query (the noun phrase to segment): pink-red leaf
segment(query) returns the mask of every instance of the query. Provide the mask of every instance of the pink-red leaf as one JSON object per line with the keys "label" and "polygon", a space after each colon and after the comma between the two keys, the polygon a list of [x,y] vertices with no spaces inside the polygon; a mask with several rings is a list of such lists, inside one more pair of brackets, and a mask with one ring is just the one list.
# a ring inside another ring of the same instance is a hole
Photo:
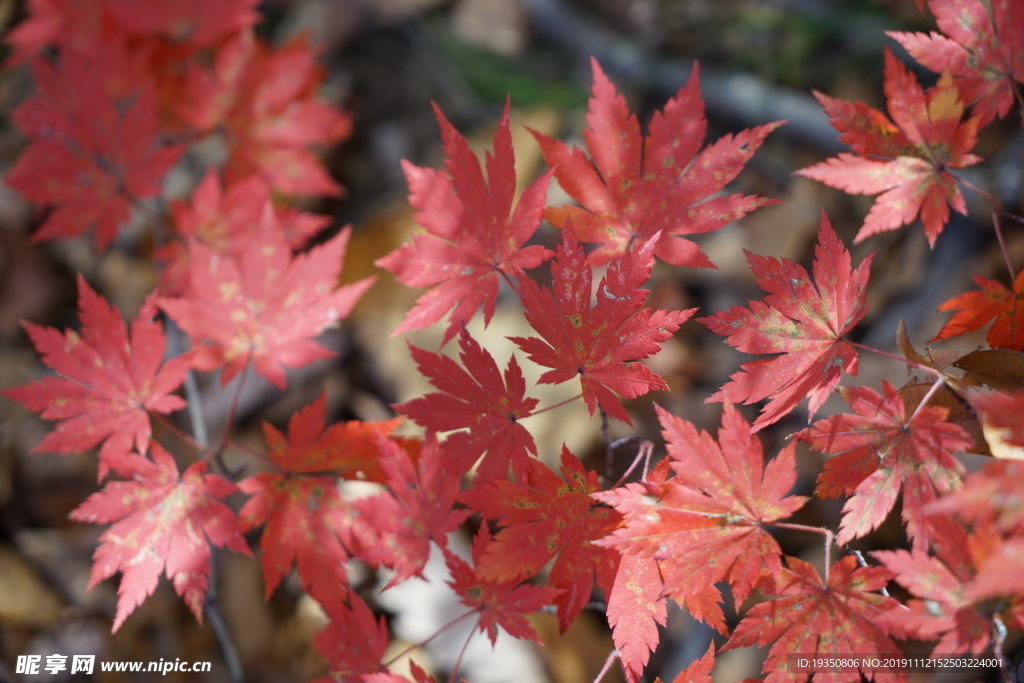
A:
{"label": "pink-red leaf", "polygon": [[648,280],[652,266],[656,237],[612,264],[597,288],[597,304],[591,308],[592,272],[571,225],[567,223],[552,267],[554,287],[543,289],[528,277],[520,277],[519,286],[527,320],[541,338],[510,337],[537,364],[551,369],[540,377],[540,383],[561,383],[580,376],[584,399],[592,416],[598,404],[604,412],[631,425],[630,418],[614,394],[632,398],[667,387],[662,378],[638,361],[659,352],[660,346],[697,310],[669,311],[640,308],[649,291],[639,288]]}
{"label": "pink-red leaf", "polygon": [[476,342],[465,329],[459,336],[460,355],[465,371],[450,357],[432,353],[410,345],[411,352],[421,374],[443,393],[433,393],[393,407],[432,431],[469,430],[449,436],[450,452],[459,454],[467,470],[484,454],[475,478],[478,483],[506,478],[510,464],[517,480],[525,480],[530,464],[529,454],[537,455],[537,450],[532,435],[517,421],[529,416],[538,403],[537,399],[525,398],[526,382],[513,354],[503,377],[490,353]]}
{"label": "pink-red leaf", "polygon": [[866,258],[853,270],[850,255],[834,232],[826,215],[822,210],[818,245],[815,250],[814,283],[803,267],[788,260],[761,256],[748,252],[747,257],[758,284],[768,295],[761,301],[750,301],[750,309],[734,306],[711,317],[697,320],[717,333],[728,337],[727,343],[746,353],[783,353],[777,358],[746,362],[725,386],[708,400],[752,403],[768,398],[769,402],[753,426],[755,431],[775,422],[791,411],[806,396],[810,398],[809,410],[812,416],[838,384],[842,369],[854,376],[857,371],[856,350],[842,338],[863,316],[867,310],[866,291],[872,255]]}
{"label": "pink-red leaf", "polygon": [[150,412],[167,414],[185,407],[185,400],[172,394],[182,383],[192,361],[187,354],[163,362],[166,341],[162,324],[154,320],[156,309],[153,297],[148,298],[129,330],[118,312],[88,286],[80,274],[78,278],[81,334],[25,323],[26,330],[46,364],[59,374],[28,385],[3,391],[4,395],[21,402],[47,420],[61,421],[32,451],[68,453],[84,451],[101,443],[99,476],[102,481],[111,465],[134,447],[145,455],[151,438]]}
{"label": "pink-red leaf", "polygon": [[330,240],[295,258],[273,214],[268,207],[263,214],[261,230],[244,251],[239,264],[197,242],[191,244],[191,296],[187,298],[160,298],[157,303],[197,344],[196,368],[210,370],[223,366],[222,383],[226,384],[252,360],[256,373],[282,389],[286,384],[284,367],[301,367],[313,361],[334,355],[310,339],[346,316],[357,300],[374,281],[370,278],[338,288],[337,283],[350,230],[346,229]]}
{"label": "pink-red leaf", "polygon": [[489,323],[495,311],[499,276],[507,279],[523,274],[523,269],[537,267],[551,256],[550,251],[538,245],[524,246],[537,229],[541,219],[551,172],[546,173],[525,190],[513,210],[515,183],[514,158],[507,103],[494,135],[494,150],[486,155],[487,181],[479,162],[466,140],[447,120],[435,104],[435,110],[441,130],[448,174],[402,162],[410,190],[409,201],[416,211],[415,220],[427,231],[375,263],[395,275],[398,281],[411,287],[433,287],[417,300],[393,335],[427,327],[451,312],[442,343],[449,341],[483,304],[485,324]]}
{"label": "pink-red leaf", "polygon": [[922,407],[912,417],[907,415],[903,399],[896,389],[883,380],[883,396],[869,387],[840,387],[840,394],[850,405],[855,414],[839,414],[815,423],[796,435],[817,450],[833,455],[819,476],[817,494],[823,498],[854,494],[843,508],[844,514],[837,540],[841,545],[869,533],[885,520],[902,489],[902,514],[908,535],[921,550],[926,544],[923,507],[959,484],[965,469],[951,452],[970,448],[973,440],[961,426],[945,421],[949,410],[938,406]]}
{"label": "pink-red leaf", "polygon": [[591,60],[594,78],[584,137],[591,156],[534,131],[548,166],[552,166],[560,185],[581,205],[547,209],[546,216],[555,226],[564,227],[567,219],[572,221],[580,241],[600,243],[600,247],[588,255],[591,264],[599,267],[655,238],[654,255],[676,266],[715,267],[697,245],[681,236],[712,231],[774,201],[751,195],[717,195],[742,169],[778,122],[729,135],[700,151],[707,127],[699,85],[699,68],[695,65],[688,83],[651,119],[648,137],[642,139],[639,123],[595,59]]}
{"label": "pink-red leaf", "polygon": [[133,480],[109,482],[102,492],[93,494],[71,513],[72,520],[95,524],[114,523],[101,537],[89,581],[90,588],[119,571],[123,574],[118,590],[119,598],[113,628],[115,632],[124,621],[155,589],[161,573],[165,573],[200,622],[210,569],[210,544],[247,555],[251,553],[240,531],[235,515],[221,500],[237,490],[233,484],[218,475],[206,474],[206,462],[193,463],[181,476],[172,456],[155,442],[151,446],[152,461],[132,454],[118,462],[118,472]]}

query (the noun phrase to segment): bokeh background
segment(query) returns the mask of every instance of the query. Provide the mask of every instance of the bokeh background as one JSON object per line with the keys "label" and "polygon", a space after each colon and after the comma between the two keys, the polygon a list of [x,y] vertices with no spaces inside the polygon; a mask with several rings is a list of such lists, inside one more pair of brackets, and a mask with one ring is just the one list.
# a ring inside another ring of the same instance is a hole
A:
{"label": "bokeh background", "polygon": [[[790,173],[844,149],[809,92],[813,89],[882,107],[882,47],[902,53],[884,30],[930,30],[934,24],[908,0],[266,0],[260,32],[277,43],[305,31],[321,49],[328,97],[354,117],[354,134],[324,156],[332,174],[347,187],[343,198],[307,206],[355,228],[343,275],[349,282],[376,273],[380,279],[343,326],[323,338],[339,356],[290,374],[287,393],[248,378],[232,436],[261,449],[260,421],[283,426],[290,414],[326,389],[330,419],[382,419],[394,415],[389,404],[419,396],[429,388],[410,359],[405,340],[387,337],[417,296],[372,264],[415,232],[399,160],[436,166],[442,161],[431,101],[481,150],[486,149],[506,96],[510,96],[520,187],[545,170],[538,147],[522,126],[580,142],[594,55],[644,122],[686,81],[699,59],[710,127],[706,143],[745,127],[785,119],[729,189],[782,200],[699,240],[719,270],[655,268],[649,304],[657,309],[699,307],[702,316],[759,297],[742,249],[809,264],[822,207],[849,246],[873,199],[849,196]],[[28,680],[12,672],[16,655],[91,652],[104,660],[211,659],[212,674],[171,674],[162,680],[228,680],[212,629],[198,625],[165,581],[115,635],[109,633],[116,597],[116,579],[84,592],[100,528],[71,523],[67,514],[96,488],[95,457],[27,454],[49,426],[6,398],[0,398],[0,681]],[[0,387],[23,384],[44,372],[19,325],[21,319],[61,327],[77,325],[74,277],[79,272],[131,317],[158,280],[150,243],[129,228],[108,252],[98,257],[87,238],[29,245],[39,213],[0,183]],[[970,274],[1006,279],[984,200],[972,202],[970,217],[956,215],[931,251],[918,224],[852,245],[855,262],[877,249],[870,287],[871,310],[853,335],[859,341],[892,350],[900,318],[919,348],[938,331],[946,316],[933,314],[941,301],[971,288]],[[257,560],[222,553],[218,568],[221,605],[236,640],[250,682],[307,681],[326,670],[309,641],[325,621],[324,611],[289,581],[266,603]],[[502,637],[493,653],[485,637],[475,638],[460,676],[475,683],[585,683],[594,679],[612,645],[599,604],[561,636],[551,613],[531,619],[546,643],[543,649]],[[653,401],[709,430],[716,427],[721,406],[703,403],[745,359],[715,335],[691,321],[649,363],[673,388],[627,403],[639,436],[660,443]],[[396,651],[427,636],[460,611],[433,561],[427,577],[379,596],[380,576],[356,566],[352,576],[375,608],[388,615]],[[976,151],[988,161],[965,175],[1013,210],[1020,205],[1022,140],[1019,121],[1013,116],[984,130]],[[604,470],[600,423],[579,404],[536,416],[528,423],[546,460],[554,462],[563,441],[593,469]],[[713,634],[674,608],[648,671],[667,680],[705,651]],[[32,89],[27,68],[0,72],[0,176],[8,170],[26,142],[5,117]],[[498,314],[487,331],[478,323],[471,329],[503,365],[514,347],[504,338],[529,332],[513,296],[502,296]],[[758,675],[766,651],[753,648],[721,655],[714,680],[725,682]],[[412,653],[439,681],[446,680],[463,636],[439,639]],[[900,364],[862,353],[858,382],[878,388],[882,377],[899,386],[910,380]],[[203,400],[207,423],[216,431],[226,417],[233,388],[204,377]],[[783,531],[778,536],[786,552],[822,565],[820,540]],[[841,501],[814,501],[794,521],[837,528]],[[892,548],[905,542],[896,511],[880,530],[853,547]],[[761,434],[771,455],[787,435],[807,424],[799,410]],[[823,459],[801,447],[798,493],[810,494]],[[546,406],[573,395],[574,387],[542,387],[529,391]],[[11,27],[24,15],[21,1],[0,0],[0,26]],[[1024,233],[1009,227],[1008,248],[1016,265],[1024,264]],[[436,351],[441,326],[408,337],[414,344]],[[95,680],[156,680],[157,675],[97,674]],[[911,680],[971,681],[975,676],[921,674]],[[558,231],[544,223],[536,240],[553,247]],[[616,471],[625,471],[636,449],[620,448]],[[611,424],[613,439],[635,433],[622,423]],[[565,203],[569,198],[554,185],[548,202]],[[950,346],[973,348],[980,337],[955,340]],[[242,455],[228,453],[230,464],[250,467]],[[834,398],[822,414],[843,408]],[[984,458],[964,456],[973,470]],[[926,85],[936,76],[917,70]],[[47,682],[71,679],[44,673]],[[622,680],[617,668],[605,680]]]}

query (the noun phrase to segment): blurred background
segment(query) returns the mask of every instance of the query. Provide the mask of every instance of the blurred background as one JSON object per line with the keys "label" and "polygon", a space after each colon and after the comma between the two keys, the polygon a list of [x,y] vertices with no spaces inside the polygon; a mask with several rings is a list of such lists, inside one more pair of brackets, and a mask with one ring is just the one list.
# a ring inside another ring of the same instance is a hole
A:
{"label": "blurred background", "polygon": [[[897,322],[905,318],[911,338],[920,349],[947,318],[933,313],[941,302],[972,287],[971,273],[1006,281],[985,200],[974,201],[968,217],[956,215],[931,251],[919,223],[851,245],[873,198],[852,197],[790,173],[844,150],[809,90],[882,107],[882,46],[906,57],[884,30],[931,30],[935,24],[909,0],[266,0],[260,32],[277,43],[304,32],[321,48],[328,97],[354,118],[354,134],[324,156],[329,169],[347,190],[342,198],[306,206],[356,228],[343,271],[346,282],[377,273],[379,280],[341,329],[326,332],[323,342],[339,356],[291,373],[287,393],[248,377],[232,434],[239,441],[263,449],[260,421],[282,425],[326,387],[329,419],[382,419],[394,415],[389,406],[430,390],[411,362],[405,340],[388,337],[419,293],[402,286],[372,264],[415,232],[399,160],[435,167],[442,162],[433,101],[479,150],[487,149],[505,98],[509,95],[520,189],[545,170],[538,147],[523,125],[580,145],[594,55],[644,123],[679,89],[698,59],[710,127],[706,144],[729,132],[785,119],[728,190],[782,200],[698,240],[718,270],[673,269],[659,262],[651,280],[649,306],[672,309],[698,307],[703,316],[762,296],[750,276],[743,249],[809,265],[822,207],[858,261],[878,249],[870,285],[871,310],[853,336],[859,341],[893,351]],[[66,515],[96,488],[95,457],[26,454],[50,427],[10,400],[0,399],[0,681],[29,679],[12,674],[17,654],[95,653],[103,660],[211,660],[212,674],[170,674],[162,680],[228,680],[211,627],[198,625],[165,580],[115,635],[109,633],[116,597],[116,579],[84,592],[100,528],[71,523]],[[79,271],[130,317],[157,283],[152,246],[129,230],[101,257],[87,238],[29,245],[39,213],[0,184],[0,387],[22,385],[44,372],[18,320],[61,327],[77,325],[74,278]],[[258,560],[221,553],[219,598],[251,682],[307,681],[327,670],[309,643],[326,616],[293,582],[287,582],[265,603]],[[593,609],[561,636],[551,613],[531,619],[547,646],[541,649],[502,636],[494,653],[484,636],[475,638],[460,675],[473,683],[526,682],[585,683],[594,679],[612,645],[601,609]],[[717,428],[720,405],[704,403],[748,357],[733,351],[716,335],[691,321],[649,363],[673,388],[627,403],[639,436],[660,443],[653,401],[711,431]],[[371,605],[389,616],[394,652],[429,635],[460,610],[432,561],[427,577],[381,595],[374,590],[381,578],[362,568],[352,572]],[[1013,114],[984,130],[976,151],[987,163],[963,174],[1014,210],[1020,205],[1022,137]],[[604,471],[600,424],[576,404],[529,419],[543,458],[554,464],[563,441],[592,469]],[[648,671],[666,680],[705,652],[713,634],[674,608]],[[0,72],[0,175],[8,170],[26,142],[5,117],[32,89],[27,68]],[[514,296],[502,296],[497,317],[485,331],[478,318],[472,332],[503,366],[514,348],[504,337],[529,333]],[[714,680],[727,682],[758,675],[766,651],[753,648],[721,655]],[[910,379],[900,364],[862,353],[858,382],[878,388],[883,377],[899,387]],[[447,676],[464,634],[413,652],[439,682]],[[204,377],[204,412],[213,430],[224,421],[234,388]],[[897,510],[880,530],[853,545],[866,549],[900,547],[905,541]],[[823,565],[820,539],[782,531],[778,537],[786,552]],[[837,528],[841,501],[812,501],[793,521]],[[769,456],[808,419],[800,410],[761,433]],[[823,457],[800,447],[798,493],[811,494]],[[544,407],[574,395],[576,386],[530,388]],[[0,23],[9,28],[23,17],[23,2],[0,0]],[[1016,265],[1024,264],[1024,234],[1010,227],[1007,245]],[[436,351],[442,327],[408,336],[413,344]],[[535,239],[553,248],[559,234],[545,222]],[[625,471],[637,449],[634,445],[618,451],[617,473]],[[95,680],[150,680],[143,675],[97,674]],[[965,681],[975,676],[912,676],[912,680]],[[570,198],[553,184],[549,204],[568,203]],[[612,422],[612,438],[634,434],[626,425]],[[973,349],[980,336],[955,340],[950,346]],[[985,458],[968,454],[963,460],[973,470]],[[228,453],[229,463],[249,466],[242,455]],[[844,408],[832,398],[820,415]],[[936,75],[917,69],[925,85]],[[606,681],[623,679],[616,666]],[[46,681],[72,680],[44,673]]]}

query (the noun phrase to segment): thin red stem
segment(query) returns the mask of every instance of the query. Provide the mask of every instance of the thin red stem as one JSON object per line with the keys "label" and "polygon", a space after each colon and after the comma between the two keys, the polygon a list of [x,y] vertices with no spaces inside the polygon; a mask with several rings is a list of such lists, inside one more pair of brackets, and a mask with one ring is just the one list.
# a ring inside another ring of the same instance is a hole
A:
{"label": "thin red stem", "polygon": [[777,528],[784,528],[792,530],[823,534],[825,537],[825,560],[824,579],[827,586],[831,562],[831,547],[835,539],[833,532],[825,528],[780,522],[776,522],[771,525]]}
{"label": "thin red stem", "polygon": [[635,469],[642,459],[645,463],[643,480],[646,480],[646,478],[650,457],[653,451],[654,443],[644,440],[641,444],[637,454],[630,466],[615,484],[611,488],[618,488]]}
{"label": "thin red stem", "polygon": [[461,649],[453,667],[452,671],[448,680],[448,683],[453,683],[461,665],[461,663],[469,644],[474,634],[474,630],[471,629],[462,648]]}
{"label": "thin red stem", "polygon": [[570,403],[582,398],[583,394],[581,393],[573,397],[547,407],[531,412],[530,414],[518,419],[523,419],[537,415],[554,409]]}
{"label": "thin red stem", "polygon": [[621,657],[618,649],[613,649],[609,654],[602,668],[595,678],[593,683],[599,683],[611,668],[613,662]]}
{"label": "thin red stem", "polygon": [[166,416],[159,413],[150,413],[151,416],[160,424],[194,448],[202,455],[204,459],[208,459],[213,456],[213,451],[209,448],[202,445],[193,437],[180,429],[169,420]]}
{"label": "thin red stem", "polygon": [[611,481],[614,475],[614,451],[611,445],[611,441],[609,433],[607,415],[603,408],[599,408],[601,419],[601,431],[605,446],[606,459],[605,468],[604,485]]}
{"label": "thin red stem", "polygon": [[467,617],[479,612],[476,610],[471,610],[452,620],[441,627],[432,635],[426,639],[417,643],[410,645],[400,652],[382,664],[382,668],[387,668],[407,654],[418,648],[423,647],[459,622]]}
{"label": "thin red stem", "polygon": [[938,370],[932,367],[872,347],[855,342],[847,341],[853,347],[876,354],[880,356],[888,358],[921,370],[933,375],[938,378],[942,377],[942,373]]}
{"label": "thin red stem", "polygon": [[940,376],[932,385],[922,400],[915,409],[911,416],[907,421],[908,424],[913,421],[920,412],[921,412],[928,402],[945,382],[944,378]]}
{"label": "thin red stem", "polygon": [[1008,250],[1006,246],[998,218],[998,214],[995,208],[992,209],[992,218],[998,243],[1003,254],[1010,277],[1011,287],[1016,278],[1015,272],[1011,262]]}
{"label": "thin red stem", "polygon": [[218,451],[222,450],[227,442],[235,412],[237,408],[248,371],[248,367],[240,373],[238,382],[221,431],[221,436],[219,442]]}

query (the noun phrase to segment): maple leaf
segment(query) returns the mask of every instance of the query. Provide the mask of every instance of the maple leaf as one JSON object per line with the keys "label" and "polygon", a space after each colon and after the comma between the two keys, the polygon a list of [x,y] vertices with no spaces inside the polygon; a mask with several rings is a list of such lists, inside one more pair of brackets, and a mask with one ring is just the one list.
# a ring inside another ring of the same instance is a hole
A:
{"label": "maple leaf", "polygon": [[[365,675],[361,678],[361,683],[410,683],[409,678],[393,673],[378,672],[373,674]],[[412,674],[415,683],[435,683],[434,679],[422,668],[414,661],[409,660],[410,673]]]}
{"label": "maple leaf", "polygon": [[[177,201],[171,203],[171,211],[177,234],[185,240],[198,240],[216,251],[238,259],[258,234],[262,216],[266,206],[271,200],[270,189],[260,176],[253,176],[222,188],[215,171],[210,169],[195,189],[188,203]],[[189,254],[187,241],[175,241],[154,252],[154,260],[166,264],[161,272],[160,289],[164,296],[182,296],[187,294],[189,275]],[[300,249],[314,236],[330,223],[329,217],[306,213],[290,207],[273,207],[291,249]]]}
{"label": "maple leaf", "polygon": [[181,476],[172,456],[154,441],[150,448],[153,461],[134,454],[126,454],[115,466],[119,474],[133,480],[109,482],[102,491],[93,494],[69,515],[72,520],[94,524],[114,524],[100,536],[100,546],[96,549],[88,589],[119,571],[123,574],[118,590],[119,598],[112,631],[117,631],[129,615],[154,591],[161,573],[165,573],[200,622],[210,569],[210,544],[247,555],[251,553],[239,529],[235,514],[221,500],[238,490],[232,483],[218,475],[206,474],[207,464],[203,461],[193,463]]}
{"label": "maple leaf", "polygon": [[83,276],[78,275],[81,334],[69,330],[62,334],[57,330],[24,322],[25,328],[45,364],[59,374],[24,386],[0,391],[46,419],[61,422],[33,448],[33,452],[71,453],[84,451],[101,443],[99,479],[103,479],[112,465],[134,446],[142,455],[147,452],[151,434],[148,412],[167,414],[185,407],[186,402],[172,393],[182,384],[192,361],[188,353],[162,363],[166,341],[162,324],[155,321],[156,309],[153,296],[147,299],[129,330],[118,312],[88,286]]}
{"label": "maple leaf", "polygon": [[[877,551],[870,553],[895,575],[895,580],[917,598],[908,601],[905,608],[894,608],[876,620],[881,626],[901,629],[913,637],[926,640],[939,639],[934,652],[952,654],[966,652],[980,654],[990,645],[993,631],[993,617],[999,616],[1005,624],[1016,622],[1024,627],[1024,596],[1013,594],[1013,586],[1006,582],[1013,575],[1004,571],[997,581],[978,582],[978,570],[992,556],[1000,540],[990,523],[976,523],[970,536],[961,524],[944,515],[935,515],[929,522],[929,536],[934,554],[930,555],[922,549],[886,551]],[[1014,572],[1019,574],[1019,557]],[[991,600],[998,595],[1004,600]]]}
{"label": "maple leaf", "polygon": [[272,50],[246,33],[224,42],[208,65],[196,64],[186,76],[175,114],[185,123],[199,130],[222,128],[230,154],[222,172],[229,184],[259,173],[274,191],[287,195],[341,195],[341,188],[327,173],[309,147],[330,144],[349,136],[352,122],[345,114],[316,97],[323,78],[322,70],[316,65],[314,52],[305,38],[300,36]]}
{"label": "maple leaf", "polygon": [[223,365],[222,383],[226,384],[252,360],[256,372],[281,389],[286,385],[284,367],[299,367],[334,354],[309,339],[346,316],[357,300],[372,285],[373,277],[335,289],[350,231],[347,227],[330,240],[294,258],[272,211],[265,209],[261,229],[243,253],[239,264],[198,242],[191,243],[191,298],[159,298],[156,303],[197,343],[195,367],[202,370],[213,370]]}
{"label": "maple leaf", "polygon": [[946,421],[948,409],[938,406],[925,406],[908,415],[902,397],[894,387],[883,379],[883,395],[868,387],[841,387],[838,392],[850,405],[855,414],[838,414],[817,422],[797,434],[797,438],[808,442],[814,449],[834,456],[826,464],[818,479],[817,496],[826,497],[854,494],[846,503],[837,542],[842,545],[875,529],[885,520],[902,489],[902,516],[909,536],[917,547],[923,549],[926,543],[923,506],[936,500],[938,494],[950,491],[959,485],[965,468],[951,453],[969,448],[974,441],[961,426]]}
{"label": "maple leaf", "polygon": [[410,350],[421,374],[444,393],[433,393],[392,407],[432,431],[470,430],[449,436],[450,452],[458,454],[467,470],[486,452],[476,475],[477,483],[506,477],[510,463],[516,480],[525,480],[530,464],[529,454],[538,454],[531,433],[517,421],[529,416],[539,400],[525,397],[525,380],[513,354],[503,378],[491,354],[483,348],[463,329],[459,336],[460,357],[466,370],[462,369],[452,358],[429,352],[411,345]]}
{"label": "maple leaf", "polygon": [[[497,627],[501,625],[512,637],[528,639],[540,643],[539,636],[523,615],[538,610],[551,603],[560,591],[554,588],[534,586],[514,581],[491,581],[483,578],[463,560],[445,548],[443,552],[452,578],[448,583],[461,598],[461,603],[480,613],[478,624],[481,633],[486,632],[493,645],[497,637]],[[491,541],[490,532],[486,523],[481,525],[472,545],[473,561],[477,564]]]}
{"label": "maple leaf", "polygon": [[562,479],[540,461],[530,461],[528,475],[514,482],[499,480],[476,486],[462,494],[460,500],[487,519],[497,520],[502,528],[475,563],[478,574],[486,579],[505,581],[535,576],[556,553],[558,557],[550,571],[550,585],[563,591],[556,600],[560,630],[564,632],[586,604],[595,584],[608,595],[612,587],[619,556],[615,551],[594,546],[590,543],[604,536],[620,523],[620,515],[610,508],[596,504],[591,495],[600,488],[596,472],[586,471],[576,457],[563,445],[561,457]]}
{"label": "maple leaf", "polygon": [[968,474],[962,486],[926,507],[925,513],[943,512],[952,513],[966,520],[992,522],[1003,532],[1014,534],[1024,534],[1024,461],[997,461],[986,464],[983,471]]}
{"label": "maple leaf", "polygon": [[[884,588],[891,577],[890,572],[880,567],[858,567],[854,556],[845,556],[832,565],[824,582],[810,563],[787,556],[788,569],[783,568],[765,582],[765,593],[775,598],[756,605],[749,610],[721,651],[752,645],[764,646],[774,641],[762,670],[766,683],[789,682],[801,683],[810,677],[810,672],[791,669],[790,657],[797,654],[811,657],[840,658],[859,653],[872,653],[876,656],[900,656],[900,651],[888,635],[902,635],[898,628],[879,626],[879,617],[888,610],[899,607],[894,599],[873,592]],[[819,673],[814,678],[839,683],[859,683],[862,674],[871,680],[883,683],[908,680],[904,673],[868,671]]]}
{"label": "maple leaf", "polygon": [[591,309],[592,272],[571,225],[567,223],[552,267],[553,287],[541,289],[531,278],[519,276],[519,288],[527,320],[541,338],[510,337],[535,363],[552,369],[542,375],[538,382],[558,384],[579,375],[584,399],[592,416],[598,405],[606,413],[632,426],[630,418],[612,392],[630,399],[652,390],[668,388],[662,378],[638,361],[659,352],[660,346],[697,310],[669,311],[640,308],[649,291],[640,288],[649,278],[657,236],[651,238],[639,249],[630,252],[610,266],[597,288],[597,304]]}
{"label": "maple leaf", "polygon": [[381,670],[381,662],[389,645],[389,633],[384,615],[377,618],[363,600],[354,594],[350,595],[350,605],[343,602],[327,605],[330,622],[315,635],[313,642],[318,652],[329,662],[331,673],[318,679],[313,683],[337,683],[338,680],[363,683],[367,680],[375,680],[365,674],[375,674]]}
{"label": "maple leaf", "polygon": [[916,61],[936,73],[950,70],[966,103],[973,104],[973,114],[979,117],[981,126],[985,126],[995,118],[1005,116],[1013,105],[1015,81],[1024,82],[1024,54],[1021,35],[1024,30],[1024,15],[1019,4],[1011,0],[994,0],[991,4],[995,21],[994,25],[984,4],[976,0],[930,0],[929,6],[942,33],[930,33],[887,31],[888,35],[901,44]]}
{"label": "maple leaf", "polygon": [[351,552],[360,551],[359,542],[372,537],[369,525],[358,519],[349,503],[342,496],[337,485],[338,477],[383,482],[386,476],[379,463],[380,454],[379,437],[390,433],[401,420],[336,423],[325,429],[326,395],[322,393],[314,402],[293,414],[289,421],[287,438],[271,424],[262,423],[269,458],[282,471],[258,473],[238,483],[238,489],[252,496],[238,513],[241,531],[246,532],[266,523],[260,541],[266,598],[270,597],[284,576],[296,565],[304,589],[324,604],[336,604],[348,598],[348,579],[345,566]]}
{"label": "maple leaf", "polygon": [[964,293],[945,302],[939,306],[938,311],[957,311],[930,342],[950,338],[978,330],[990,321],[995,320],[985,339],[992,348],[1006,348],[1020,351],[1024,350],[1024,271],[1015,278],[1012,292],[999,282],[975,275],[973,280],[984,290]]}
{"label": "maple leaf", "polygon": [[681,236],[711,231],[775,201],[751,195],[714,196],[736,177],[770,132],[783,123],[776,122],[726,136],[700,151],[707,125],[699,85],[699,67],[695,62],[689,82],[651,119],[648,137],[642,138],[638,121],[594,58],[590,59],[594,77],[584,137],[591,156],[532,130],[548,165],[552,167],[560,186],[582,206],[549,207],[544,216],[559,228],[570,218],[581,241],[602,244],[588,256],[592,266],[604,265],[656,237],[655,255],[676,266],[715,267],[697,245]]}
{"label": "maple leaf", "polygon": [[[94,227],[97,250],[104,251],[118,232],[119,226],[131,217],[132,201],[160,195],[162,179],[184,149],[179,145],[164,145],[160,143],[155,90],[151,82],[136,81],[125,73],[124,79],[112,78],[111,73],[130,71],[129,58],[113,46],[90,58],[62,60],[58,67],[40,59],[32,63],[37,93],[14,112],[11,119],[33,140],[4,180],[34,203],[55,206],[31,240],[35,242],[77,236]],[[130,82],[126,91],[112,92],[111,80],[120,84],[126,79]]]}
{"label": "maple leaf", "polygon": [[5,68],[12,68],[25,62],[37,52],[48,46],[56,47],[62,55],[80,57],[94,54],[103,43],[106,16],[104,3],[93,0],[28,0],[26,17],[12,28],[3,40],[12,46],[12,54],[6,59]]}
{"label": "maple leaf", "polygon": [[135,35],[159,35],[174,44],[196,47],[209,46],[228,34],[242,30],[256,24],[261,15],[254,10],[259,0],[222,0],[212,3],[207,0],[152,0],[144,4],[131,0],[103,0],[103,4],[124,29]]}
{"label": "maple leaf", "polygon": [[[710,643],[706,653],[701,658],[695,661],[688,667],[682,671],[673,679],[673,683],[712,683],[713,679],[711,674],[715,663],[715,653],[714,644]],[[657,676],[654,683],[661,683],[661,679]]]}
{"label": "maple leaf", "polygon": [[380,465],[387,477],[388,491],[355,501],[354,507],[366,524],[374,529],[380,540],[370,552],[373,561],[391,567],[396,572],[384,589],[421,574],[429,556],[431,539],[444,548],[447,543],[447,533],[454,531],[471,515],[471,511],[453,509],[460,491],[461,480],[467,468],[445,465],[454,462],[449,444],[439,445],[434,433],[428,431],[417,467],[396,441],[380,436],[378,441],[381,454]]}
{"label": "maple leaf", "polygon": [[509,102],[507,102],[494,135],[494,151],[486,154],[487,179],[485,183],[479,159],[471,150],[467,141],[448,121],[438,107],[434,107],[441,131],[448,175],[436,170],[418,167],[403,160],[403,167],[410,190],[409,202],[417,212],[414,218],[429,234],[419,236],[374,263],[395,275],[398,281],[410,287],[433,287],[419,298],[392,336],[433,325],[453,308],[442,342],[446,344],[483,304],[485,325],[489,323],[495,311],[499,275],[507,280],[541,264],[551,256],[551,252],[540,245],[524,246],[536,231],[541,219],[551,172],[547,172],[525,190],[513,210],[515,183],[514,155],[509,127]]}
{"label": "maple leaf", "polygon": [[851,256],[834,232],[823,210],[813,268],[815,285],[803,267],[788,260],[762,256],[745,252],[758,285],[769,294],[761,301],[751,301],[749,309],[737,306],[698,321],[727,338],[727,343],[745,353],[783,353],[780,357],[746,362],[722,389],[707,400],[751,403],[771,398],[754,424],[755,431],[775,422],[794,409],[803,397],[810,397],[809,411],[812,416],[838,384],[842,369],[854,376],[857,372],[856,349],[841,338],[866,314],[867,306],[865,292],[873,254],[866,257],[856,269],[852,269]]}
{"label": "maple leaf", "polygon": [[861,103],[849,103],[814,92],[835,128],[841,132],[840,140],[850,145],[855,154],[843,153],[818,164],[795,172],[851,194],[878,195],[854,241],[858,243],[872,235],[908,224],[920,215],[929,244],[933,247],[949,218],[949,206],[966,215],[965,200],[948,169],[964,168],[978,163],[982,158],[969,153],[976,143],[980,120],[975,116],[961,123],[964,105],[948,70],[933,88],[925,92],[911,73],[886,48],[885,53],[885,91],[892,122],[883,114]]}
{"label": "maple leaf", "polygon": [[651,651],[655,650],[660,640],[657,624],[666,625],[667,611],[658,564],[654,559],[634,554],[626,554],[621,558],[611,590],[608,594],[607,616],[613,632],[613,640],[621,661],[628,681],[636,683],[649,660]]}
{"label": "maple leaf", "polygon": [[699,432],[692,424],[657,408],[675,477],[663,482],[642,482],[605,492],[593,496],[615,507],[624,516],[625,524],[598,543],[626,554],[652,557],[660,562],[666,593],[681,603],[702,594],[715,599],[705,601],[706,620],[721,631],[725,629],[721,610],[714,603],[722,599],[712,584],[727,579],[738,604],[742,603],[762,573],[781,572],[780,547],[763,526],[788,517],[806,502],[805,496],[786,496],[796,482],[794,446],[786,446],[775,459],[765,464],[762,445],[734,406],[726,402],[717,444],[708,432]]}

